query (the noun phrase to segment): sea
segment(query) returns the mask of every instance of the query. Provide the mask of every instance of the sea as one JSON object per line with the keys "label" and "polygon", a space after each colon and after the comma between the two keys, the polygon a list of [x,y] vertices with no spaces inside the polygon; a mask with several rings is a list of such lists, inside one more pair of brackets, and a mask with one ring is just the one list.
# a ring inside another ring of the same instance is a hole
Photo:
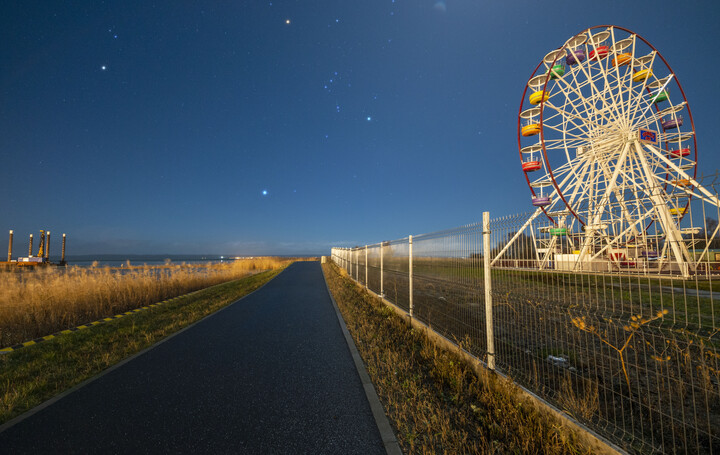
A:
{"label": "sea", "polygon": [[[131,266],[177,264],[219,263],[230,262],[243,257],[217,255],[114,255],[70,255],[66,256],[66,262],[68,266],[92,267],[94,263],[99,267],[126,267],[129,261]],[[51,255],[49,259],[54,263],[59,263],[60,257],[54,257]]]}
{"label": "sea", "polygon": [[[189,264],[222,263],[232,262],[239,259],[249,259],[262,256],[241,256],[219,255],[131,255],[112,254],[108,255],[66,255],[66,262],[68,266],[92,267],[94,263],[99,267],[126,267],[129,260],[131,266],[178,264]],[[271,255],[275,257],[319,257],[319,255]],[[60,256],[50,255],[49,261],[56,264],[60,262]]]}

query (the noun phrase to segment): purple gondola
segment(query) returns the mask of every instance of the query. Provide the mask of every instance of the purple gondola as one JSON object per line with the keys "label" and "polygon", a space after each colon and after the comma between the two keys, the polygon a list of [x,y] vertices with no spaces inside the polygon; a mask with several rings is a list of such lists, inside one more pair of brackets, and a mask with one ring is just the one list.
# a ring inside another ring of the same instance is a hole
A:
{"label": "purple gondola", "polygon": [[550,198],[549,196],[536,196],[532,198],[532,203],[534,206],[541,207],[549,205],[551,203]]}
{"label": "purple gondola", "polygon": [[586,56],[584,50],[580,49],[577,49],[572,51],[568,54],[566,58],[566,62],[568,65],[572,65],[583,62],[585,60]]}
{"label": "purple gondola", "polygon": [[662,126],[664,130],[673,129],[683,125],[683,119],[681,116],[674,119],[672,119],[672,118],[662,122]]}

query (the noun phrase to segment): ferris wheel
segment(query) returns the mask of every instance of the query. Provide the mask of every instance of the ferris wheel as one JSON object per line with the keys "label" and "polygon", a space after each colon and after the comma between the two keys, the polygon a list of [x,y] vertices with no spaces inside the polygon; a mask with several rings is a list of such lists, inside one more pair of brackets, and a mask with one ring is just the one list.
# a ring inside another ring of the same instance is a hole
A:
{"label": "ferris wheel", "polygon": [[[538,209],[526,225],[538,216],[545,215],[552,224],[549,239],[541,250],[547,261],[562,237],[578,252],[578,264],[585,260],[613,257],[612,252],[627,246],[634,246],[632,255],[671,257],[684,273],[693,259],[683,239],[682,219],[688,211],[691,197],[698,197],[717,206],[717,198],[696,182],[698,155],[694,125],[688,102],[676,75],[660,52],[641,36],[622,27],[602,25],[584,30],[544,56],[525,85],[518,117],[517,136],[522,169],[530,190],[530,202]],[[653,245],[649,227],[654,224],[655,237],[664,237]],[[658,253],[658,245],[667,250]]]}

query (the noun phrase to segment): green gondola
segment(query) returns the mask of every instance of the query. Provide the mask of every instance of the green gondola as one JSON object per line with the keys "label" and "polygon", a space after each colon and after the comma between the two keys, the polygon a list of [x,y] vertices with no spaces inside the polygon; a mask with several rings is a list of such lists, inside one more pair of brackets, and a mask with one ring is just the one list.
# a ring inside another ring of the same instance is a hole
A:
{"label": "green gondola", "polygon": [[550,78],[552,79],[556,79],[563,76],[565,72],[565,68],[563,64],[557,64],[552,67],[550,71]]}
{"label": "green gondola", "polygon": [[555,236],[565,236],[567,233],[567,228],[561,227],[563,228],[553,228],[549,229],[549,231],[550,235]]}
{"label": "green gondola", "polygon": [[667,91],[662,91],[655,95],[652,99],[652,103],[656,103],[668,100],[668,95]]}

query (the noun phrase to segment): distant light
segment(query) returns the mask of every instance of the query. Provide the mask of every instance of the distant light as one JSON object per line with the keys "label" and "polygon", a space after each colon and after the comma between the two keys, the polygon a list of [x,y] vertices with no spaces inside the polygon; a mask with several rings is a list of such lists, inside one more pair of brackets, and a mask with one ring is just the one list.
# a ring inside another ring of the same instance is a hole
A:
{"label": "distant light", "polygon": [[371,116],[367,116],[366,119],[368,122],[372,120],[372,117]]}
{"label": "distant light", "polygon": [[108,68],[104,65],[102,65],[101,68],[102,71],[104,71]]}
{"label": "distant light", "polygon": [[285,23],[288,24],[292,23],[291,22],[290,19],[286,19]]}
{"label": "distant light", "polygon": [[262,193],[263,196],[267,196],[268,192],[267,190],[263,190]]}

